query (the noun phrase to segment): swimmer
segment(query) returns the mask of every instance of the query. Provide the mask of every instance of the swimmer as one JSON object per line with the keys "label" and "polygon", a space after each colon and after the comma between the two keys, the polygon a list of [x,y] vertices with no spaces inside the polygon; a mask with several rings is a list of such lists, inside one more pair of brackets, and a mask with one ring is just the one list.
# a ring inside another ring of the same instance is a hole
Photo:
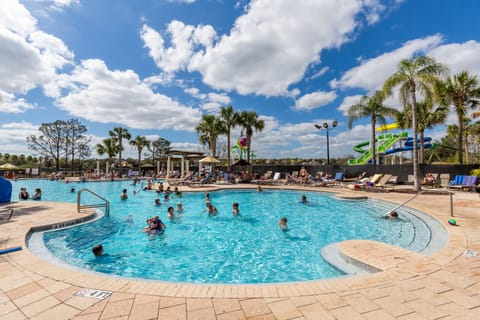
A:
{"label": "swimmer", "polygon": [[173,206],[169,206],[168,209],[167,215],[169,219],[171,219],[175,218],[174,209],[174,207]]}
{"label": "swimmer", "polygon": [[164,197],[164,201],[169,201],[169,194],[167,193],[165,193]]}
{"label": "swimmer", "polygon": [[41,190],[40,188],[36,188],[35,190],[35,194],[33,195],[31,199],[34,200],[41,200],[42,194]]}
{"label": "swimmer", "polygon": [[135,195],[137,194],[136,190],[133,190],[132,194]]}
{"label": "swimmer", "polygon": [[206,208],[207,206],[206,211],[207,211],[209,215],[216,215],[218,212],[215,206],[212,205],[210,201],[206,201]]}
{"label": "swimmer", "polygon": [[160,206],[161,204],[161,202],[159,198],[156,198],[154,201],[154,205],[156,206]]}
{"label": "swimmer", "polygon": [[208,191],[205,195],[206,199],[206,201],[210,201],[210,195]]}
{"label": "swimmer", "polygon": [[104,251],[103,246],[100,244],[98,244],[92,247],[92,251],[95,256],[95,257],[99,257],[99,256],[103,255]]}
{"label": "swimmer", "polygon": [[399,217],[398,213],[395,211],[391,211],[389,212],[383,216],[383,218],[388,219],[395,220],[393,219],[398,219]]}
{"label": "swimmer", "polygon": [[240,214],[239,209],[239,204],[238,202],[234,202],[232,205],[233,210],[232,211],[232,212],[234,216],[238,216]]}
{"label": "swimmer", "polygon": [[302,194],[300,202],[306,204],[308,202],[306,197],[307,196],[303,195]]}
{"label": "swimmer", "polygon": [[123,189],[120,197],[121,200],[125,200],[128,199],[127,190],[128,189]]}
{"label": "swimmer", "polygon": [[285,217],[283,217],[279,220],[278,225],[281,230],[287,230],[288,228],[287,222],[288,222],[287,218]]}
{"label": "swimmer", "polygon": [[259,185],[257,188],[257,192],[262,192],[263,190],[261,186]]}
{"label": "swimmer", "polygon": [[179,213],[183,213],[184,211],[183,206],[181,202],[178,202],[177,205],[177,212]]}
{"label": "swimmer", "polygon": [[76,192],[75,191],[75,188],[71,188],[70,191],[72,193]]}

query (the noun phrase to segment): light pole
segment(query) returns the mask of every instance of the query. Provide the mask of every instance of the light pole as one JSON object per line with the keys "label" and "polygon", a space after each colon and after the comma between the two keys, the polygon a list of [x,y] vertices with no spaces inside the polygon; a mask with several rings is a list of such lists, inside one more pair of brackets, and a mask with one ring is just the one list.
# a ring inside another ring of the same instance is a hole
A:
{"label": "light pole", "polygon": [[329,131],[332,130],[337,127],[337,121],[333,121],[331,124],[331,128],[330,128],[328,123],[326,122],[323,123],[322,126],[321,126],[317,124],[314,125],[317,129],[322,130],[322,129],[326,130],[327,146],[327,165],[331,164],[330,163],[329,152]]}

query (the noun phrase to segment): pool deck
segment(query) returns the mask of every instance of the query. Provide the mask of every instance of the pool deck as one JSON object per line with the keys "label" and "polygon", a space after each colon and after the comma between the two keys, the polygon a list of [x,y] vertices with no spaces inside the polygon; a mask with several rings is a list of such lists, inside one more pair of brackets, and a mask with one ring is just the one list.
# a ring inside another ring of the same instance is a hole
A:
{"label": "pool deck", "polygon": [[[465,250],[480,251],[480,199],[477,193],[454,192],[454,212],[458,227],[446,224],[450,216],[449,195],[420,195],[407,205],[436,217],[448,231],[448,245],[430,257],[378,242],[353,240],[338,244],[342,254],[358,262],[383,271],[361,276],[282,284],[250,285],[196,285],[151,281],[133,280],[83,272],[52,264],[33,255],[25,246],[25,238],[31,228],[62,223],[88,217],[92,212],[77,213],[75,204],[30,201],[9,204],[16,209],[13,217],[7,221],[0,220],[0,249],[21,245],[23,250],[0,255],[0,320],[9,319],[193,319],[419,319],[480,319],[480,254],[471,256],[464,255]],[[365,196],[401,203],[413,195],[402,193],[374,193],[338,188],[299,187],[303,190],[335,192],[340,196]],[[82,288],[90,288],[112,292],[111,296],[101,299],[73,295]],[[221,188],[256,187],[251,185],[220,185]],[[195,192],[209,189],[194,188]],[[7,213],[0,213],[1,220]]]}

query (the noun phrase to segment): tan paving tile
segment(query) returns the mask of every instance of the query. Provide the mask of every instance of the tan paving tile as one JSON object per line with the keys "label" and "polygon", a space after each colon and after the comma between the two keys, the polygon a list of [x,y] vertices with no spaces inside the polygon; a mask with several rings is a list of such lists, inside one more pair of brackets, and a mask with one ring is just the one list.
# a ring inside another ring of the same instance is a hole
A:
{"label": "tan paving tile", "polygon": [[50,294],[45,290],[41,288],[26,294],[25,294],[15,299],[12,299],[15,304],[20,308],[31,304],[46,297],[50,296]]}
{"label": "tan paving tile", "polygon": [[342,307],[335,309],[329,311],[334,315],[336,319],[341,320],[364,320],[365,318],[358,312],[350,306],[344,306],[346,307]]}
{"label": "tan paving tile", "polygon": [[95,313],[99,312],[102,313],[106,306],[109,301],[109,299],[104,299],[106,300],[96,300],[99,301],[90,307],[82,311],[81,314]]}
{"label": "tan paving tile", "polygon": [[134,305],[137,304],[141,304],[155,302],[159,302],[160,297],[155,295],[145,295],[137,294],[135,297],[134,301]]}
{"label": "tan paving tile", "polygon": [[188,298],[186,299],[187,311],[189,311],[206,308],[213,307],[212,303],[212,299],[196,298]]}
{"label": "tan paving tile", "polygon": [[[0,315],[0,320],[22,320],[27,319],[24,314],[19,311],[20,310],[16,310],[12,312],[10,312],[6,314]],[[1,311],[0,313],[1,314]]]}
{"label": "tan paving tile", "polygon": [[276,318],[280,320],[289,319],[302,316],[302,315],[295,305],[291,300],[286,300],[282,301],[279,301],[267,304]]}
{"label": "tan paving tile", "polygon": [[272,313],[269,307],[265,301],[264,299],[251,299],[247,300],[243,300],[239,302],[247,318],[270,314]]}
{"label": "tan paving tile", "polygon": [[51,308],[61,303],[60,302],[59,300],[52,296],[47,296],[47,297],[32,303],[22,308],[22,312],[30,318]]}
{"label": "tan paving tile", "polygon": [[240,302],[236,299],[213,299],[213,304],[215,312],[218,316],[218,314],[233,312],[231,311],[241,310]]}
{"label": "tan paving tile", "polygon": [[399,317],[398,319],[401,320],[426,320],[426,318],[415,312]]}
{"label": "tan paving tile", "polygon": [[213,307],[207,307],[209,308],[195,309],[197,310],[187,311],[187,319],[190,320],[216,320],[216,317],[215,312]]}
{"label": "tan paving tile", "polygon": [[74,296],[62,302],[64,303],[75,308],[80,310],[84,310],[92,306],[97,303],[98,303],[99,300],[94,298],[75,296]]}
{"label": "tan paving tile", "polygon": [[326,294],[318,295],[316,296],[317,300],[327,309],[333,309],[341,307],[347,306],[347,304],[345,300],[337,294],[335,293],[328,293],[330,294]]}
{"label": "tan paving tile", "polygon": [[308,305],[300,306],[298,309],[303,315],[306,319],[311,320],[333,320],[335,319],[333,315],[328,311],[319,303],[317,302],[318,303]]}
{"label": "tan paving tile", "polygon": [[165,319],[174,320],[186,320],[187,318],[186,304],[181,304],[177,305],[159,309],[158,318],[160,320],[167,320]]}
{"label": "tan paving tile", "polygon": [[10,300],[0,304],[0,316],[2,316],[13,312],[17,310],[18,310],[17,306],[11,301]]}
{"label": "tan paving tile", "polygon": [[300,306],[313,304],[318,302],[318,301],[315,296],[313,296],[307,295],[309,296],[305,296],[291,297],[290,299],[295,305],[295,306],[299,307]]}
{"label": "tan paving tile", "polygon": [[420,300],[413,300],[415,301],[410,301],[405,303],[406,305],[417,313],[424,317],[428,319],[438,319],[450,315],[446,312],[440,309],[435,307],[435,306]]}
{"label": "tan paving tile", "polygon": [[101,317],[101,319],[107,319],[116,317],[127,316],[130,314],[131,308],[133,304],[133,299],[128,299],[130,300],[121,300],[112,302],[108,302],[103,311]]}
{"label": "tan paving tile", "polygon": [[383,297],[385,298],[381,298],[373,300],[374,302],[387,312],[391,314],[395,317],[398,317],[409,314],[414,312],[414,310],[406,305],[402,303],[398,302],[398,300],[393,299],[390,297]]}
{"label": "tan paving tile", "polygon": [[62,319],[69,319],[73,317],[79,313],[80,311],[77,309],[70,306],[64,304],[60,304],[40,314],[36,315],[31,318],[33,320],[41,320]]}
{"label": "tan paving tile", "polygon": [[370,320],[395,320],[395,318],[390,314],[383,310],[379,309],[377,310],[376,310],[361,314],[367,319]]}
{"label": "tan paving tile", "polygon": [[354,294],[356,295],[344,296],[343,298],[346,302],[347,303],[360,313],[363,313],[379,309],[379,306],[374,303],[362,295],[360,294]]}
{"label": "tan paving tile", "polygon": [[131,310],[129,319],[132,320],[141,320],[156,319],[158,315],[159,306],[159,302],[149,302],[151,303],[139,304],[134,304]]}
{"label": "tan paving tile", "polygon": [[217,315],[217,320],[245,320],[246,318],[244,314],[241,310],[236,310],[238,311],[234,311]]}
{"label": "tan paving tile", "polygon": [[19,287],[6,292],[6,293],[10,299],[14,300],[19,298],[27,294],[31,294],[33,292],[38,291],[42,289],[43,288],[36,283],[35,281],[24,286]]}
{"label": "tan paving tile", "polygon": [[98,312],[96,313],[82,314],[74,316],[72,319],[73,320],[96,320],[100,319],[101,313],[102,312]]}
{"label": "tan paving tile", "polygon": [[246,319],[251,320],[276,320],[276,317],[272,314],[267,314],[269,315],[264,315],[248,318]]}
{"label": "tan paving tile", "polygon": [[475,308],[480,306],[480,296],[473,297],[462,293],[457,290],[453,290],[451,291],[445,292],[441,294],[442,296],[447,298],[452,301],[466,308],[471,309]]}
{"label": "tan paving tile", "polygon": [[174,306],[182,304],[186,304],[186,300],[185,298],[175,297],[160,297],[160,308],[164,308],[172,306]]}

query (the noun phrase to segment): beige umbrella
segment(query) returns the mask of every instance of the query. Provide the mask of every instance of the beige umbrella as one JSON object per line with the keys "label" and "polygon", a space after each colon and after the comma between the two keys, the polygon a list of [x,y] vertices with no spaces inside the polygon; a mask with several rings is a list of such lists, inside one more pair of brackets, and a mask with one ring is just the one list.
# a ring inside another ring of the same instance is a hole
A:
{"label": "beige umbrella", "polygon": [[198,161],[201,163],[219,163],[222,162],[217,159],[213,157],[209,156],[206,157]]}
{"label": "beige umbrella", "polygon": [[18,169],[18,167],[14,165],[9,163],[4,163],[6,164],[0,165],[0,169],[12,170],[17,169]]}

